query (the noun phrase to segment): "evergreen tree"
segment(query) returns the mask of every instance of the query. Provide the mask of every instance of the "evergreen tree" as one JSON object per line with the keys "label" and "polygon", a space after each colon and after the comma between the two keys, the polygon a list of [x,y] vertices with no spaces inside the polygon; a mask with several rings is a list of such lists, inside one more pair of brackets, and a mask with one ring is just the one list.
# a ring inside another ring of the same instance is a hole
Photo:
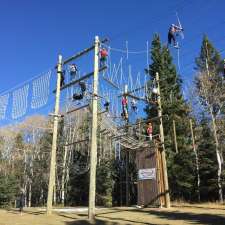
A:
{"label": "evergreen tree", "polygon": [[[190,151],[190,139],[187,134],[190,132],[188,121],[188,113],[189,109],[181,93],[181,85],[182,81],[177,73],[171,57],[170,53],[166,47],[162,47],[159,36],[155,35],[152,42],[151,55],[152,63],[149,65],[148,72],[150,76],[151,82],[154,80],[156,72],[159,72],[160,82],[162,109],[164,115],[168,115],[168,119],[163,119],[165,138],[165,146],[166,150],[168,171],[170,189],[173,199],[183,198],[189,200],[193,199],[193,193],[195,185],[194,155],[192,151]],[[146,111],[149,119],[157,115],[157,107],[151,104],[147,105]],[[174,139],[173,134],[173,120],[176,120],[176,127],[177,139],[179,154],[175,153]],[[156,124],[152,126],[156,128],[157,122]]]}
{"label": "evergreen tree", "polygon": [[214,147],[214,141],[212,133],[210,128],[208,124],[208,117],[207,119],[203,113],[202,118],[200,124],[200,134],[198,137],[197,141],[199,157],[199,162],[200,166],[199,169],[201,182],[200,185],[200,190],[201,200],[206,201],[213,201],[217,199],[217,195],[215,194],[217,189],[217,180],[215,175],[217,170],[216,166],[214,166],[218,163],[216,161],[216,157]]}

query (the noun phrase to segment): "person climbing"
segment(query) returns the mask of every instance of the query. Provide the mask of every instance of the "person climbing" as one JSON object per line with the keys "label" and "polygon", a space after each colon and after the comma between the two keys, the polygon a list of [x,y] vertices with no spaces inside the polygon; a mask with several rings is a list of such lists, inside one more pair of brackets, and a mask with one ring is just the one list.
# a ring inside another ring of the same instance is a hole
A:
{"label": "person climbing", "polygon": [[110,102],[107,98],[104,104],[105,110],[108,111],[109,111]]}
{"label": "person climbing", "polygon": [[150,141],[152,141],[152,137],[153,129],[151,122],[149,122],[147,128],[147,134],[149,138]]}
{"label": "person climbing", "polygon": [[158,94],[158,90],[156,86],[153,86],[152,91],[152,102],[155,104],[157,104]]}
{"label": "person climbing", "polygon": [[131,108],[136,114],[137,112],[137,108],[136,101],[133,99],[132,98],[131,104]]}
{"label": "person climbing", "polygon": [[108,54],[107,50],[104,48],[102,48],[102,50],[101,48],[99,52],[100,56],[100,67],[105,66]]}
{"label": "person climbing", "polygon": [[77,74],[78,70],[77,65],[73,64],[69,65],[69,70],[71,77],[73,77],[74,78]]}
{"label": "person climbing", "polygon": [[122,99],[122,116],[126,119],[124,120],[128,120],[128,100],[126,96],[123,96]]}
{"label": "person climbing", "polygon": [[85,82],[80,81],[79,84],[81,92],[82,93],[74,93],[73,96],[73,100],[82,100],[85,94],[86,90],[86,86]]}
{"label": "person climbing", "polygon": [[183,31],[183,28],[178,26],[174,24],[172,24],[169,29],[168,34],[168,38],[167,49],[169,46],[169,44],[170,46],[173,39],[173,44],[175,48],[179,48],[178,44],[176,40],[176,37],[175,37],[177,33]]}
{"label": "person climbing", "polygon": [[60,87],[64,86],[65,84],[65,71],[62,71],[61,74]]}
{"label": "person climbing", "polygon": [[79,83],[81,90],[81,91],[83,94],[84,95],[86,91],[86,86],[85,82],[80,81]]}

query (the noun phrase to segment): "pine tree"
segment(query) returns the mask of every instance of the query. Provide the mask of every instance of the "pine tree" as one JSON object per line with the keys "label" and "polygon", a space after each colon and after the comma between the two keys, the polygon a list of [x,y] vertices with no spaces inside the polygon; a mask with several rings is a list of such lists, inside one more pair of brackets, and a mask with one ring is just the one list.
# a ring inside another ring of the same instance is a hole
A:
{"label": "pine tree", "polygon": [[[166,150],[168,171],[170,190],[173,198],[183,198],[189,200],[193,198],[192,194],[195,186],[195,177],[194,155],[192,151],[190,151],[190,138],[186,135],[190,133],[188,121],[188,113],[189,109],[181,93],[181,85],[182,81],[177,73],[171,57],[170,53],[166,47],[162,47],[159,36],[155,35],[152,42],[151,55],[152,62],[149,66],[148,72],[150,76],[151,81],[154,80],[156,72],[158,72],[160,76],[160,81],[161,97],[163,114],[168,116],[168,120],[164,118],[163,121],[165,137],[165,146]],[[147,105],[146,111],[149,119],[157,115],[157,107],[151,104]],[[176,121],[176,126],[177,140],[179,153],[175,154],[175,149],[173,133],[173,120]],[[157,127],[155,123],[154,127]]]}
{"label": "pine tree", "polygon": [[217,170],[215,166],[217,162],[216,161],[216,157],[214,147],[214,139],[210,128],[208,122],[208,118],[206,118],[204,114],[202,114],[200,124],[200,131],[198,136],[197,141],[199,156],[199,162],[200,166],[199,169],[201,181],[200,186],[200,190],[201,200],[206,201],[213,201],[217,199],[217,195],[215,194],[217,189],[217,180],[215,175]]}

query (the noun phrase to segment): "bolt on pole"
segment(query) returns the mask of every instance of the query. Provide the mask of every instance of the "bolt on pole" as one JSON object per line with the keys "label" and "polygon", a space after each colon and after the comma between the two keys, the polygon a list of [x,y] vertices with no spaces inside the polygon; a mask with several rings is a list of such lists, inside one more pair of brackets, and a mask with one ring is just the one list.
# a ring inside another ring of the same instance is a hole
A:
{"label": "bolt on pole", "polygon": [[88,218],[93,224],[95,217],[95,205],[96,185],[96,174],[97,154],[97,131],[98,111],[97,107],[98,97],[98,82],[99,62],[99,38],[97,35],[95,38],[95,42],[94,63],[94,75],[93,86],[92,107],[92,111],[91,142],[90,163],[90,173],[89,194],[89,205],[88,214]]}
{"label": "bolt on pole", "polygon": [[60,94],[60,87],[62,71],[62,56],[60,55],[58,56],[57,75],[57,85],[56,92],[55,109],[53,117],[54,117],[53,134],[52,142],[51,159],[50,165],[49,182],[48,190],[47,209],[47,213],[48,215],[52,214],[52,207],[53,191],[55,184],[55,176],[56,162],[56,158],[57,140],[58,126],[59,114]]}

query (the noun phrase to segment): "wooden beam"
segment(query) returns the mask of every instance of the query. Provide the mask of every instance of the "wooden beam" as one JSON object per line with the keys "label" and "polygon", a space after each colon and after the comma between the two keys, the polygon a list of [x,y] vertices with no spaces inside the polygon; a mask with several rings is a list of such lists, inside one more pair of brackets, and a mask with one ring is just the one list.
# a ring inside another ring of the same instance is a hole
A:
{"label": "wooden beam", "polygon": [[135,92],[145,88],[145,86],[143,86],[138,88],[137,88],[127,92],[127,93],[122,94],[117,97],[122,97],[122,96],[131,94]]}
{"label": "wooden beam", "polygon": [[[70,82],[71,83],[66,84],[59,89],[62,90],[78,83],[83,80],[87,79],[95,74],[93,73],[95,72],[91,72],[78,79]],[[106,69],[108,67],[106,66],[105,66],[101,68],[100,67],[99,72],[100,72]],[[53,93],[56,93],[56,90],[54,90]]]}
{"label": "wooden beam", "polygon": [[107,78],[104,76],[101,77],[112,86],[117,89],[119,90],[119,88],[115,83],[111,81]]}
{"label": "wooden beam", "polygon": [[89,106],[89,104],[85,104],[87,105],[84,105],[78,108],[75,108],[67,112],[66,113],[66,114],[70,114],[71,113],[79,110],[85,108]]}
{"label": "wooden beam", "polygon": [[142,98],[139,97],[131,94],[124,94],[127,96],[132,98],[136,100],[140,100],[146,102],[148,102],[146,99]]}
{"label": "wooden beam", "polygon": [[89,138],[81,140],[75,142],[69,143],[63,146],[69,146],[75,144],[81,143],[84,142],[89,141]]}
{"label": "wooden beam", "polygon": [[[95,45],[90,46],[92,47],[87,48],[80,52],[79,52],[71,57],[63,61],[63,65],[64,65],[80,57],[85,54],[94,49]],[[109,40],[110,39],[106,38],[101,41],[99,42],[101,43],[105,43],[109,41]]]}

